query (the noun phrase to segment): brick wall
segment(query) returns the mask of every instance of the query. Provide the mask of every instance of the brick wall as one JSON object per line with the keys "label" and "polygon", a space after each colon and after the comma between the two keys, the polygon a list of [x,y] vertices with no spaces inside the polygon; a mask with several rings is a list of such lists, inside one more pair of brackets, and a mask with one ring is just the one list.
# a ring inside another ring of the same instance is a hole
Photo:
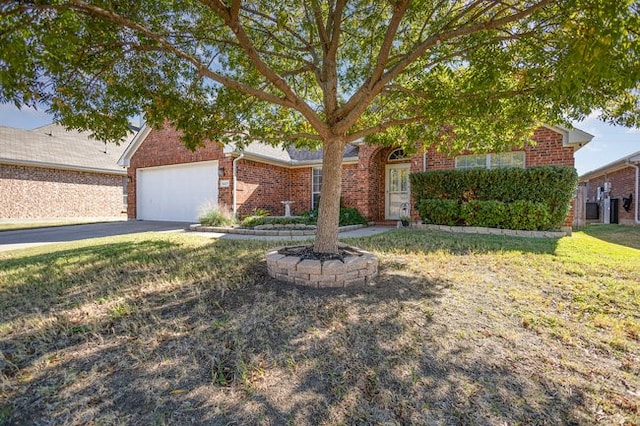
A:
{"label": "brick wall", "polygon": [[[194,151],[187,149],[180,140],[180,133],[171,127],[167,126],[160,130],[152,129],[149,134],[131,158],[128,170],[128,199],[127,216],[132,219],[136,218],[136,174],[137,169],[165,165],[171,165],[203,161],[219,160],[219,167],[224,167],[225,173],[220,179],[232,180],[232,159],[224,156],[222,147],[218,143],[209,142]],[[231,207],[232,203],[232,190],[231,185],[227,188],[218,188],[219,202]]]}
{"label": "brick wall", "polygon": [[[604,173],[601,175],[582,182],[587,187],[586,198],[586,202],[597,202],[597,193],[598,187],[603,187],[605,182],[610,182],[611,186],[610,197],[613,199],[618,198],[619,214],[619,223],[626,225],[635,225],[635,199],[633,201],[628,212],[623,209],[623,198],[629,197],[630,193],[635,198],[635,168],[631,167],[625,167],[609,173]],[[602,206],[600,206],[600,222],[603,219]]]}
{"label": "brick wall", "polygon": [[[288,169],[278,166],[255,162],[250,160],[240,159],[237,163],[237,177],[238,181],[237,196],[238,213],[240,217],[250,214],[255,208],[262,208],[266,209],[273,215],[284,215],[284,207],[280,201],[290,200],[290,189],[288,184],[290,173]],[[292,208],[292,212],[301,212],[300,208],[303,204],[295,202]]]}
{"label": "brick wall", "polygon": [[34,219],[88,217],[112,217],[121,216],[123,209],[123,176],[45,168],[10,165],[2,164],[0,170],[0,219]]}
{"label": "brick wall", "polygon": [[[532,138],[533,143],[522,148],[514,148],[515,151],[525,151],[525,164],[527,168],[531,167],[547,165],[562,166],[569,166],[574,167],[574,151],[572,147],[567,147],[563,146],[563,135],[545,127],[540,127],[534,133]],[[433,148],[429,148],[427,154],[427,170],[446,170],[455,168],[455,156],[451,156],[438,152]],[[416,164],[422,164],[422,159],[415,158]]]}
{"label": "brick wall", "polygon": [[[311,189],[312,167],[292,168],[271,165],[243,159],[238,161],[238,209],[240,216],[248,215],[254,208],[265,208],[278,216],[285,211],[280,201],[293,200],[292,210],[295,215],[311,209]],[[395,148],[385,148],[377,146],[360,145],[358,164],[343,165],[342,202],[347,207],[356,207],[368,220],[382,220],[385,216],[385,167],[388,155]],[[187,150],[179,140],[179,133],[169,128],[158,131],[153,130],[131,159],[128,215],[135,218],[136,168],[212,160],[218,160],[225,169],[224,179],[232,180],[232,159],[224,156],[222,149],[218,144],[210,143],[194,152]],[[573,149],[562,146],[562,135],[541,126],[534,134],[535,145],[525,147],[527,167],[547,164],[574,166]],[[440,153],[430,148],[427,152],[427,170],[454,169],[455,158]],[[422,151],[407,160],[413,173],[424,168]],[[228,188],[219,188],[220,202],[232,205],[232,185]],[[412,208],[412,216],[417,219],[418,213]],[[573,215],[567,217],[567,223],[571,223]]]}
{"label": "brick wall", "polygon": [[[563,135],[545,127],[539,127],[534,133],[532,138],[533,143],[524,147],[514,148],[515,151],[525,151],[525,164],[526,168],[546,165],[575,167],[574,151],[572,147],[567,147],[563,146]],[[427,150],[427,170],[446,170],[455,168],[455,156],[451,156],[438,152],[433,147]],[[571,226],[573,222],[574,210],[573,204],[563,226]],[[417,158],[423,154],[419,154],[412,158],[412,171],[422,164],[422,158]]]}

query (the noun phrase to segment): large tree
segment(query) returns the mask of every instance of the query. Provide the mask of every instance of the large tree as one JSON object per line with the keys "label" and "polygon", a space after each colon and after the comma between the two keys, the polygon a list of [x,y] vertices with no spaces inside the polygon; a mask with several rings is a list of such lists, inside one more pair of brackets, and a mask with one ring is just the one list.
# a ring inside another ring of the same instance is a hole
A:
{"label": "large tree", "polygon": [[341,157],[345,144],[364,138],[372,143],[404,145],[431,144],[453,151],[498,149],[523,143],[540,122],[555,123],[582,118],[596,109],[609,122],[634,126],[639,123],[638,87],[640,76],[638,37],[640,8],[637,1],[625,0],[275,0],[135,0],[41,0],[21,1],[3,0],[0,4],[0,101],[25,105],[44,104],[68,127],[92,130],[98,138],[116,140],[125,134],[128,118],[142,111],[150,125],[160,126],[167,122],[183,132],[183,142],[193,149],[207,140],[241,143],[253,140],[323,149],[323,180],[315,251],[336,252],[341,179]]}

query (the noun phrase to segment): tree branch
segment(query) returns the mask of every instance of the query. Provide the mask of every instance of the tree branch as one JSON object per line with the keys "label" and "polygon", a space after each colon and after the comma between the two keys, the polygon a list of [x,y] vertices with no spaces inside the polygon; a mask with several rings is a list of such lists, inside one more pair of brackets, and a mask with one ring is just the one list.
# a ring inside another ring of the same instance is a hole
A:
{"label": "tree branch", "polygon": [[336,130],[341,131],[345,130],[352,126],[366,109],[372,99],[384,90],[385,85],[401,74],[406,68],[430,48],[440,43],[479,32],[496,28],[522,19],[536,12],[555,0],[543,0],[516,13],[500,18],[462,27],[443,33],[436,34],[429,37],[409,52],[397,63],[391,69],[385,73],[376,82],[365,82],[345,105],[340,109],[339,114],[342,118]]}
{"label": "tree branch", "polygon": [[261,90],[256,89],[222,75],[213,71],[207,67],[195,57],[181,50],[159,35],[140,24],[132,21],[118,14],[87,3],[81,0],[71,0],[71,5],[52,5],[48,6],[30,5],[24,6],[24,10],[60,9],[71,8],[79,12],[93,17],[120,25],[135,31],[146,36],[160,45],[165,52],[174,54],[176,56],[185,60],[193,65],[201,75],[206,77],[225,86],[269,102],[289,108],[294,108],[294,105],[286,100]]}
{"label": "tree branch", "polygon": [[[228,17],[222,16],[226,24],[234,33],[239,44],[255,67],[257,71],[265,77],[272,85],[283,93],[285,98],[293,109],[297,110],[305,117],[318,133],[323,134],[328,134],[328,130],[326,124],[310,106],[296,94],[283,78],[279,75],[267,64],[263,61],[248,35],[239,21],[238,17],[233,18],[230,14]],[[201,0],[208,4],[212,0]]]}
{"label": "tree branch", "polygon": [[346,138],[346,142],[349,143],[373,134],[381,132],[391,127],[410,124],[421,122],[426,120],[426,117],[422,116],[409,117],[411,118],[398,119],[390,120],[379,124],[375,126],[360,130],[353,133],[347,134]]}

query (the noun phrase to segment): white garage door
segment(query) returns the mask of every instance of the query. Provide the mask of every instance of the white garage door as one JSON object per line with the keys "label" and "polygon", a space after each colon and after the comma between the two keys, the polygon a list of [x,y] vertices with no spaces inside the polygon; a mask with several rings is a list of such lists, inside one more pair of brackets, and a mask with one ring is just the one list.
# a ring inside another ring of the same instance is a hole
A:
{"label": "white garage door", "polygon": [[205,204],[217,205],[218,195],[218,161],[207,161],[194,163],[178,165],[143,168],[137,170],[137,218],[144,220],[157,220],[197,222],[201,207]]}

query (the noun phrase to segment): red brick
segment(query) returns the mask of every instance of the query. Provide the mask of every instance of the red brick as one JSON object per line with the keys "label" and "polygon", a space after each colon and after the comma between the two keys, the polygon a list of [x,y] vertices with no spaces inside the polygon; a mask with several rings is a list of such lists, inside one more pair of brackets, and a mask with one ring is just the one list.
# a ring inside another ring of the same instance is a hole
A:
{"label": "red brick", "polygon": [[95,217],[116,217],[122,215],[123,207],[123,182],[126,177],[121,175],[84,172],[49,168],[1,164],[0,169],[0,200],[11,200],[11,203],[0,203],[0,218],[9,219]]}

